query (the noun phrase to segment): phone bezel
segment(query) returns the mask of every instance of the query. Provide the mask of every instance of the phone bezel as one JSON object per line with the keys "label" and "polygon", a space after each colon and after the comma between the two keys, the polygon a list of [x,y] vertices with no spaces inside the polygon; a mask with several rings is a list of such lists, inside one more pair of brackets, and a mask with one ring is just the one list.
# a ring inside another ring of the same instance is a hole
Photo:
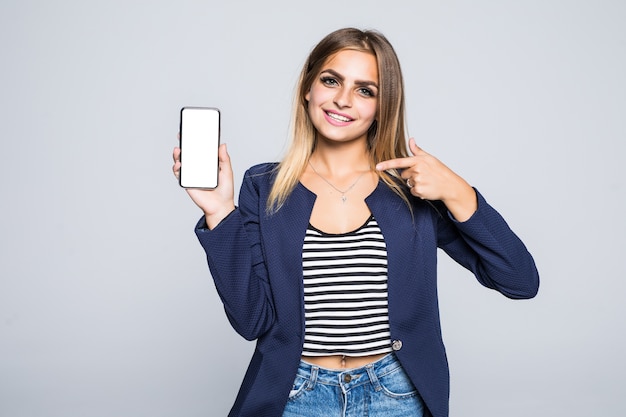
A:
{"label": "phone bezel", "polygon": [[208,186],[200,186],[196,184],[183,185],[183,177],[184,164],[183,160],[184,156],[184,142],[183,119],[184,110],[203,110],[215,112],[217,113],[217,148],[219,148],[221,141],[221,113],[220,109],[216,107],[200,106],[185,106],[180,109],[179,120],[179,147],[181,151],[180,156],[181,165],[179,179],[179,184],[182,188],[195,189],[206,189],[211,190],[217,188],[219,184],[219,158],[216,157],[216,162],[215,183]]}

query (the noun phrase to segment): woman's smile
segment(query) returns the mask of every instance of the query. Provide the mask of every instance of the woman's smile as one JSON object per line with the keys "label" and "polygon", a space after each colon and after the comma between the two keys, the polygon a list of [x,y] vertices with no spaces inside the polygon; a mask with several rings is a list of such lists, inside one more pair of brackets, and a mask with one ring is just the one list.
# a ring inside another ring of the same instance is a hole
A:
{"label": "woman's smile", "polygon": [[328,116],[327,118],[330,123],[335,124],[339,126],[344,126],[353,121],[354,119],[344,114],[342,114],[332,111],[325,111],[326,115]]}

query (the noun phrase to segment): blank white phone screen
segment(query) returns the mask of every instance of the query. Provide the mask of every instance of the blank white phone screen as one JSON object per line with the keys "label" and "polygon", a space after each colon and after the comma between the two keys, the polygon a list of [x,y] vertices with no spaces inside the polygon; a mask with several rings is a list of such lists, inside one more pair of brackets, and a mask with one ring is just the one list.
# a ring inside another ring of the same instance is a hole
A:
{"label": "blank white phone screen", "polygon": [[181,138],[181,159],[180,186],[187,188],[217,188],[218,170],[218,155],[220,124],[220,114],[218,109],[212,108],[202,108],[186,107],[181,110],[180,134]]}

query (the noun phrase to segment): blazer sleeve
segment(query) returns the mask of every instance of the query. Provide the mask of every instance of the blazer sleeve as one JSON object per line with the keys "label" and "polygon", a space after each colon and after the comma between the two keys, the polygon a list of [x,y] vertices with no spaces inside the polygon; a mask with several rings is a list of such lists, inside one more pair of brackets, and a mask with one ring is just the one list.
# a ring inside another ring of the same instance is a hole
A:
{"label": "blazer sleeve", "polygon": [[486,287],[493,289],[512,299],[525,299],[534,297],[538,293],[539,283],[539,275],[533,258],[523,243],[507,224],[501,215],[487,203],[483,196],[476,189],[478,208],[471,218],[464,222],[459,222],[452,218],[442,202],[437,206],[439,211],[438,236],[438,245],[457,262],[474,273],[479,282]]}
{"label": "blazer sleeve", "polygon": [[261,200],[258,189],[252,181],[249,171],[245,174],[239,197],[239,206],[216,227],[211,230],[207,229],[204,217],[200,219],[195,231],[199,241],[206,253],[208,263],[217,291],[224,306],[227,317],[235,331],[248,340],[256,339],[265,333],[274,322],[275,314],[266,266],[264,260],[261,240],[260,223],[261,207],[265,206]]}

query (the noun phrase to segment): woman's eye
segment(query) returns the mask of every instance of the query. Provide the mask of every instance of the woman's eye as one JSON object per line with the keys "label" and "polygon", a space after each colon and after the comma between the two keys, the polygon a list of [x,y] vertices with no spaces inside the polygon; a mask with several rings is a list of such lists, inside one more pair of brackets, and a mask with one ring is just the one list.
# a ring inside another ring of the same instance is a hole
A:
{"label": "woman's eye", "polygon": [[329,77],[322,77],[321,79],[322,83],[326,85],[333,86],[337,85],[338,83],[336,79]]}
{"label": "woman's eye", "polygon": [[374,97],[375,95],[373,91],[369,89],[365,88],[362,88],[359,90],[360,94],[361,94],[367,97]]}

